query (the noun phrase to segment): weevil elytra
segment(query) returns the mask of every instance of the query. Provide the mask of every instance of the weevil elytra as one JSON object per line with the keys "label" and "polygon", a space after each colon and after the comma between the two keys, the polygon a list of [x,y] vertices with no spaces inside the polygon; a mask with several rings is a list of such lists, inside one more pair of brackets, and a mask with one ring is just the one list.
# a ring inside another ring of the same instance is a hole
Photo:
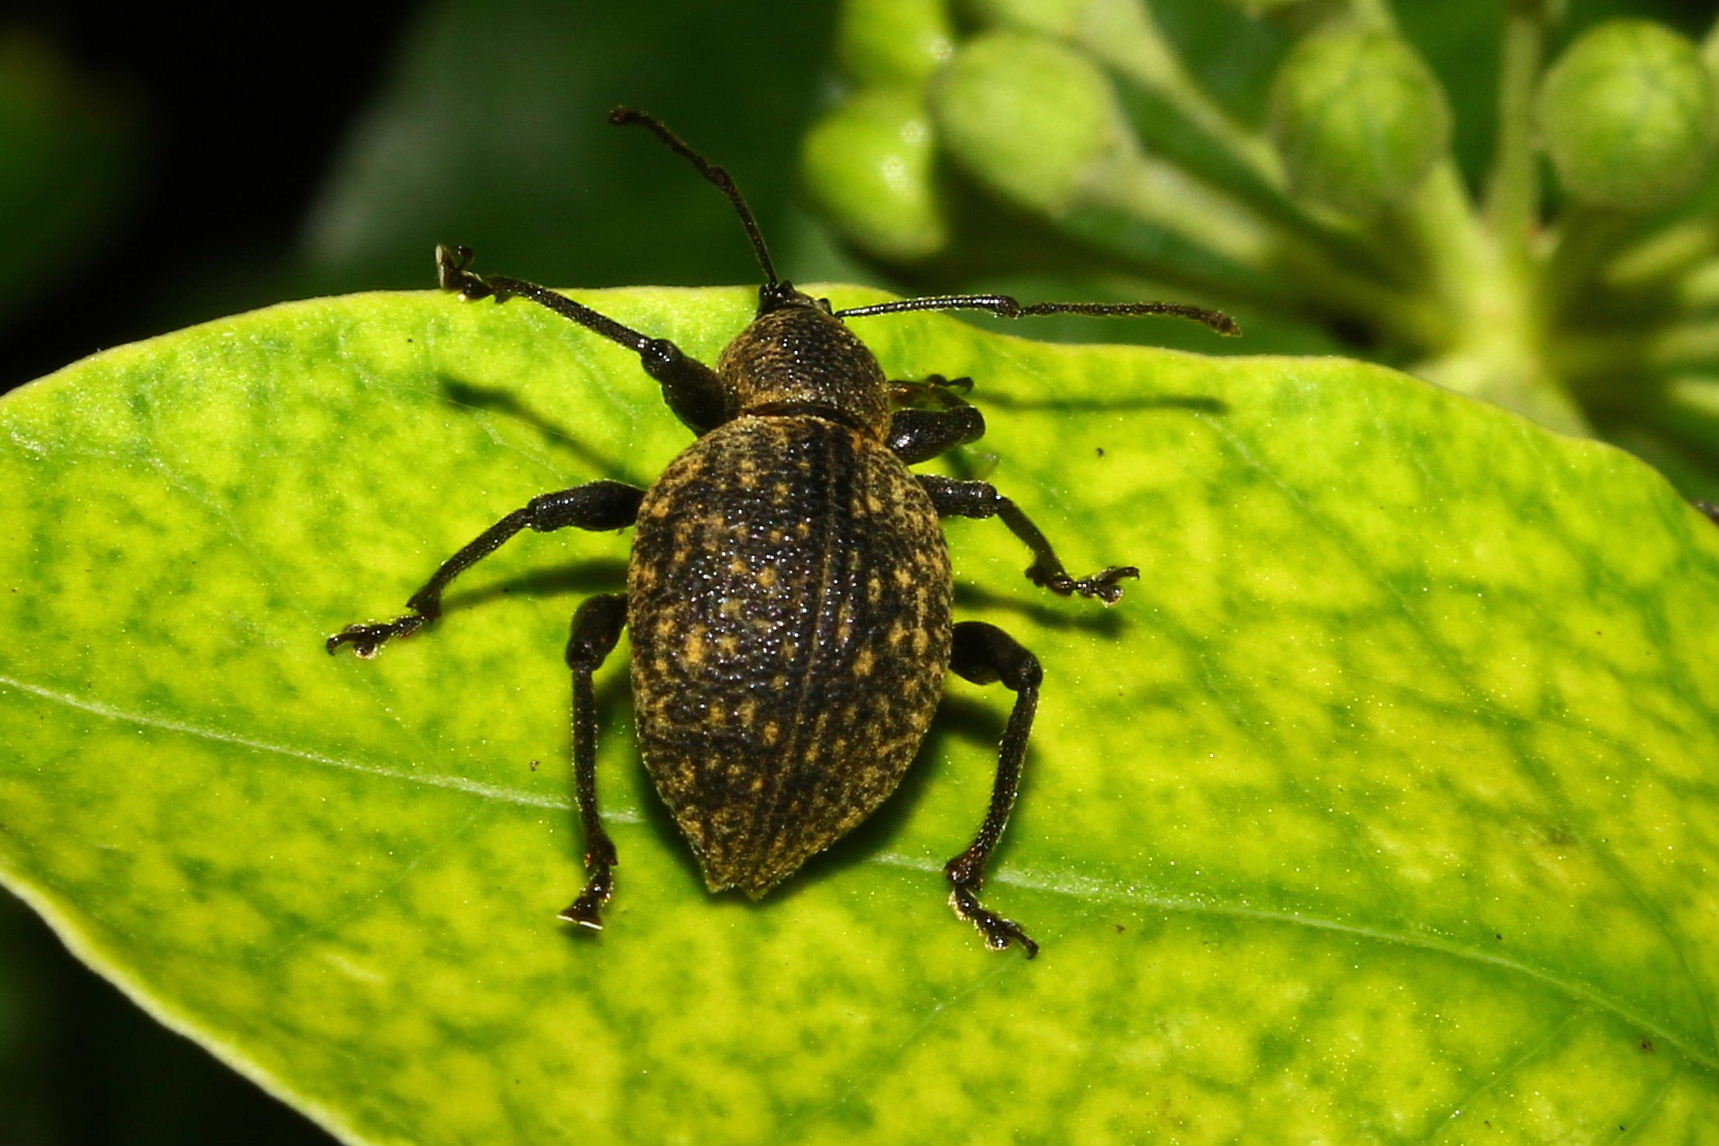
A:
{"label": "weevil elytra", "polygon": [[562,919],[599,929],[618,857],[597,810],[594,674],[629,627],[633,646],[631,673],[641,751],[653,781],[696,856],[709,888],[761,896],[870,815],[896,789],[929,727],[948,670],[979,684],[1001,683],[1014,693],[988,807],[976,836],[945,868],[953,909],[998,950],[1017,942],[1030,957],[1038,948],[1019,925],[979,904],[985,867],[1015,800],[1043,673],[1035,656],[995,625],[952,619],[952,576],[940,518],[999,518],[1030,552],[1029,581],[1054,593],[1114,603],[1136,568],[1118,565],[1081,579],[1070,576],[1039,529],[990,483],[912,474],[908,467],[983,436],[984,419],[963,397],[969,380],[891,381],[844,320],[918,310],[976,309],[1007,317],[1037,314],[1178,315],[1236,334],[1227,315],[1181,304],[1020,303],[1002,294],[929,297],[837,310],[777,277],[759,228],[728,172],[701,157],[650,115],[622,107],[609,119],[644,126],[724,193],[741,219],[764,275],[756,315],[710,369],[664,339],[652,338],[532,282],[474,272],[469,249],[437,248],[439,285],[467,300],[526,298],[636,352],[674,414],[698,436],[647,490],[601,480],[539,496],[501,519],[441,565],[392,622],[352,624],[326,641],[329,653],[347,644],[363,657],[439,618],[448,583],[523,529],[635,530],[626,593],[592,596],[575,611],[566,656],[573,678],[573,763],[587,882]]}

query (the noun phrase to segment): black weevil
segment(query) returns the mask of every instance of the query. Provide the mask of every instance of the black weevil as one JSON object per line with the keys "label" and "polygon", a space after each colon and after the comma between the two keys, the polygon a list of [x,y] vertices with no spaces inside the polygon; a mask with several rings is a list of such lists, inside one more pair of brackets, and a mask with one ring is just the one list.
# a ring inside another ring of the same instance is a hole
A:
{"label": "black weevil", "polygon": [[1003,295],[962,295],[902,300],[836,311],[777,277],[756,222],[732,180],[647,114],[621,107],[610,122],[643,125],[723,191],[741,218],[764,273],[757,314],[710,369],[664,339],[651,338],[534,283],[472,272],[470,250],[437,248],[440,285],[466,300],[528,298],[636,352],[673,412],[699,436],[647,490],[603,480],[533,498],[451,556],[407,602],[412,612],[389,622],[354,624],[326,640],[329,653],[348,643],[362,657],[438,618],[447,584],[522,529],[635,530],[626,593],[593,596],[575,612],[566,656],[573,675],[573,763],[588,882],[561,918],[595,929],[612,890],[616,852],[598,814],[595,783],[596,721],[592,677],[628,625],[633,643],[631,677],[643,758],[714,891],[736,888],[758,898],[859,824],[895,790],[928,730],[948,669],[979,684],[1000,682],[1015,693],[987,813],[974,840],[945,867],[955,913],[978,927],[990,948],[1038,949],[1021,927],[978,903],[984,868],[1014,803],[1042,677],[1038,659],[995,625],[951,621],[952,581],[941,517],[1000,518],[1033,555],[1026,577],[1054,593],[1117,602],[1134,567],[1112,567],[1085,578],[1071,578],[1036,525],[988,483],[912,474],[907,467],[983,436],[984,419],[960,397],[968,380],[892,381],[842,320],[915,310],[978,309],[1006,317],[1055,313],[1184,316],[1231,335],[1238,331],[1227,315],[1180,304],[1019,303]]}

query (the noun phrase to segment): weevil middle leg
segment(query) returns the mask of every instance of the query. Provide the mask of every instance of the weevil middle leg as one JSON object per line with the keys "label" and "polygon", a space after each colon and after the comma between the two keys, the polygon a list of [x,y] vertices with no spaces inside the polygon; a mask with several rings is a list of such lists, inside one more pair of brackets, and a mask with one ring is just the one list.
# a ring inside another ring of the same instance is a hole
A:
{"label": "weevil middle leg", "polygon": [[1046,537],[1013,501],[1000,493],[989,482],[956,480],[933,475],[919,475],[919,481],[930,497],[940,517],[954,516],[977,519],[1000,517],[1011,532],[1029,548],[1034,559],[1025,574],[1034,584],[1063,596],[1096,597],[1106,605],[1113,604],[1122,597],[1122,579],[1138,578],[1138,568],[1130,566],[1109,567],[1086,578],[1074,578],[1069,575]]}

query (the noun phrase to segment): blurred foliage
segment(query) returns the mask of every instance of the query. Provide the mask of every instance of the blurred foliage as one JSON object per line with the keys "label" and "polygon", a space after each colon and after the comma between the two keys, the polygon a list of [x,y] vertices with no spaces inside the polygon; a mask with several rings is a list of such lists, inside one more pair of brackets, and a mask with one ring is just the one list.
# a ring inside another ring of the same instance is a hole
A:
{"label": "blurred foliage", "polygon": [[815,5],[781,5],[765,20],[739,20],[718,5],[575,6],[553,0],[453,0],[427,8],[404,42],[395,65],[337,153],[325,188],[306,215],[298,268],[304,293],[433,286],[432,248],[439,241],[476,248],[485,267],[569,287],[641,282],[686,285],[750,281],[756,272],[742,233],[720,197],[639,133],[615,131],[604,114],[620,103],[649,109],[734,171],[774,246],[792,244],[784,218],[795,188],[791,177],[798,140],[813,115],[830,39],[829,17]]}
{"label": "blurred foliage", "polygon": [[[805,182],[832,224],[904,288],[925,292],[1012,289],[1019,294],[1179,298],[1236,312],[1249,337],[1220,353],[1331,352],[1372,359],[1505,406],[1565,432],[1602,437],[1642,454],[1691,497],[1719,498],[1719,192],[1713,15],[1654,3],[1527,1],[1394,6],[1379,0],[1194,3],[1189,0],[849,0],[836,55],[845,77],[841,95],[808,137]],[[1185,334],[1138,327],[1113,336],[1192,346]],[[1082,331],[1075,323],[1046,323],[1037,333]]]}
{"label": "blurred foliage", "polygon": [[121,221],[123,206],[139,174],[141,131],[138,114],[111,85],[79,71],[51,42],[26,30],[0,23],[0,219],[6,239],[4,260],[0,262],[0,332],[16,318],[20,300],[69,275]]}

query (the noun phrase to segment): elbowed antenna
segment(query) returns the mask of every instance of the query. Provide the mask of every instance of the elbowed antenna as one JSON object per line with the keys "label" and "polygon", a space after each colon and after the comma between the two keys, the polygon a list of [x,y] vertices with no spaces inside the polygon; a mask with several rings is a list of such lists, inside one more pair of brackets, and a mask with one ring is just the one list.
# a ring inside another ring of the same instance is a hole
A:
{"label": "elbowed antenna", "polygon": [[609,121],[615,125],[638,124],[647,128],[671,149],[691,162],[705,178],[725,194],[741,218],[769,286],[774,287],[779,281],[757,222],[731,176],[725,168],[711,163],[692,149],[655,117],[636,108],[616,107],[609,113]]}
{"label": "elbowed antenna", "polygon": [[1222,312],[1186,304],[1161,302],[1123,303],[1062,303],[1052,302],[1024,305],[1006,294],[939,296],[902,300],[845,309],[833,312],[838,319],[914,311],[967,309],[988,310],[996,316],[1007,318],[1064,313],[1098,316],[1164,315],[1194,320],[1225,336],[1238,336],[1242,332],[1234,319]]}

